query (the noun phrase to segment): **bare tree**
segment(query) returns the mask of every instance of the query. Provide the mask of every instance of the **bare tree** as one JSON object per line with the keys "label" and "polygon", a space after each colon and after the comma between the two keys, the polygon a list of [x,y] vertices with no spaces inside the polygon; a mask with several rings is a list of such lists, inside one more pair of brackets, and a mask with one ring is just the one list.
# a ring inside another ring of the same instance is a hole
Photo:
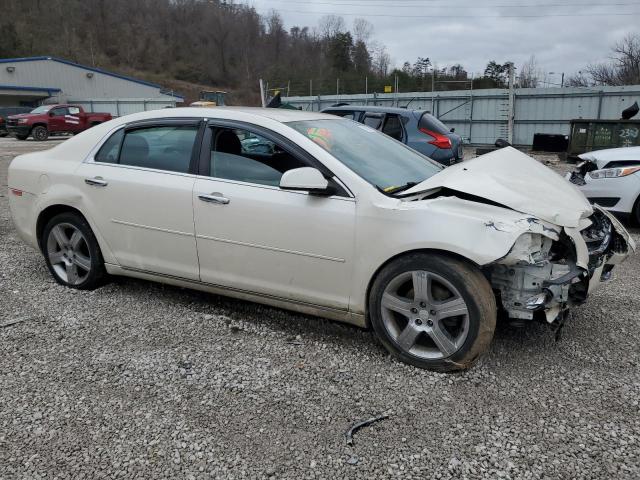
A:
{"label": "bare tree", "polygon": [[611,59],[609,63],[594,64],[587,67],[587,71],[595,84],[602,85],[611,85],[615,86],[636,84],[640,83],[640,35],[636,34],[628,34],[620,41],[613,46]]}
{"label": "bare tree", "polygon": [[522,88],[536,88],[539,83],[539,75],[540,73],[535,56],[536,55],[531,55],[528,61],[522,65],[518,79],[519,79],[519,86]]}
{"label": "bare tree", "polygon": [[356,18],[353,23],[353,36],[356,43],[359,42],[366,44],[368,43],[373,33],[374,28],[372,24],[368,21],[362,18]]}
{"label": "bare tree", "polygon": [[572,87],[588,87],[592,85],[588,77],[582,71],[578,71],[578,72],[574,74],[569,76],[565,81],[565,86]]}
{"label": "bare tree", "polygon": [[384,45],[373,43],[370,49],[372,52],[372,67],[375,73],[381,76],[386,76],[388,72],[391,62],[391,58]]}
{"label": "bare tree", "polygon": [[331,14],[321,17],[318,23],[318,28],[321,36],[326,39],[335,37],[337,34],[345,32],[346,28],[345,23],[343,18],[339,16]]}

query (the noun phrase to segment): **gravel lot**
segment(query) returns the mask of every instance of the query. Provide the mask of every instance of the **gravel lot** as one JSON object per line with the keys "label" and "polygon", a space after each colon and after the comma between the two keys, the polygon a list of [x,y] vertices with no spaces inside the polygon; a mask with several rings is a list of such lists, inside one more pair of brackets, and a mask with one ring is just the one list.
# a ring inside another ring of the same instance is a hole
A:
{"label": "gravel lot", "polygon": [[[617,270],[613,281],[596,292],[585,306],[575,309],[559,343],[545,325],[531,324],[519,329],[499,324],[490,353],[471,371],[454,375],[430,373],[392,361],[371,333],[336,323],[197,292],[129,279],[117,279],[95,292],[79,292],[58,286],[50,277],[40,254],[21,243],[12,228],[7,205],[7,168],[13,156],[56,144],[0,139],[0,324],[22,319],[20,323],[0,328],[0,479],[79,478],[495,478],[640,478],[640,298],[637,293],[640,261],[638,254]],[[346,446],[344,433],[353,422],[387,411],[390,417],[356,433],[354,446]],[[559,171],[567,168],[551,156],[543,158]]]}

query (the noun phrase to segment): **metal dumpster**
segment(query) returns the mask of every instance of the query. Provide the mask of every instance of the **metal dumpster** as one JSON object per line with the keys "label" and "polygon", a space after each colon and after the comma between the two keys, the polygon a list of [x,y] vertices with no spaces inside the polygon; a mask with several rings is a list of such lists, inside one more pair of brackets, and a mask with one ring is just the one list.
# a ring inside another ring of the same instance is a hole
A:
{"label": "metal dumpster", "polygon": [[637,146],[640,145],[640,120],[601,120],[577,119],[571,121],[571,129],[568,149],[567,152],[568,157],[574,157],[585,152],[610,148]]}

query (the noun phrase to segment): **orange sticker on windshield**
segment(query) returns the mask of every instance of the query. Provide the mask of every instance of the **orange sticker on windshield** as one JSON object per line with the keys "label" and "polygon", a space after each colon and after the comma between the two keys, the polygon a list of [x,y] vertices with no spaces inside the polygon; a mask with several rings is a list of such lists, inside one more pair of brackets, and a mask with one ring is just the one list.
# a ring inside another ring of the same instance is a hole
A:
{"label": "orange sticker on windshield", "polygon": [[307,134],[309,138],[318,144],[326,150],[330,150],[331,146],[331,133],[328,129],[312,127],[307,129]]}

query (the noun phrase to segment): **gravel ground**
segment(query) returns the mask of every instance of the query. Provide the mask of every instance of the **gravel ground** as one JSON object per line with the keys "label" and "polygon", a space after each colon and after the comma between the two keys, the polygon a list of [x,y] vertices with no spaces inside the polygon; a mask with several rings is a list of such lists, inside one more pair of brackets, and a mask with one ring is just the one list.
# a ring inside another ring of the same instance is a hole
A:
{"label": "gravel ground", "polygon": [[[21,243],[11,227],[6,196],[6,170],[13,155],[54,145],[0,139],[0,324],[23,320],[0,329],[0,479],[77,478],[471,478],[640,478],[640,339],[638,283],[640,259],[637,255],[617,269],[614,280],[595,293],[587,304],[574,310],[559,343],[545,325],[531,324],[519,329],[499,324],[490,353],[470,372],[452,375],[431,373],[398,363],[389,357],[368,331],[249,303],[122,277],[93,292],[80,292],[57,286],[48,274],[41,255]],[[346,446],[344,433],[353,422],[387,411],[389,418],[356,432],[354,446]],[[552,157],[543,157],[557,170],[567,169]]]}

